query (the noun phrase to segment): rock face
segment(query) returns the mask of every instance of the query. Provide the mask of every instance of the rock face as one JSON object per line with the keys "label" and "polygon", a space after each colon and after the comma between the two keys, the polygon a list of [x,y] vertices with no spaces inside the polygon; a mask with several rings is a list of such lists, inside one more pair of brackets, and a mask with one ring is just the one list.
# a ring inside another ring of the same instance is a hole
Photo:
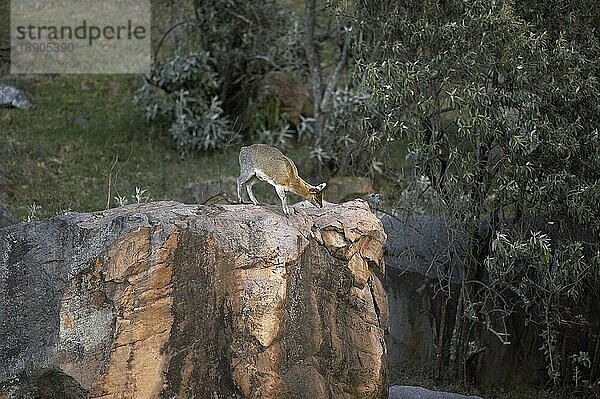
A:
{"label": "rock face", "polygon": [[[421,363],[435,359],[436,336],[438,336],[436,329],[439,325],[451,325],[454,319],[454,314],[450,314],[442,322],[442,308],[447,298],[443,295],[436,295],[435,285],[440,279],[445,278],[445,266],[451,262],[445,250],[448,246],[447,231],[445,223],[440,219],[433,219],[426,216],[415,215],[395,218],[387,215],[381,219],[388,237],[385,248],[385,254],[388,270],[384,283],[388,297],[390,308],[390,333],[388,339],[389,360],[392,367],[407,359],[416,359]],[[450,278],[453,287],[458,287],[460,280],[457,267],[453,267],[454,273]],[[449,298],[455,303],[456,297]]]}
{"label": "rock face", "polygon": [[[397,367],[403,368],[407,364],[431,367],[436,364],[436,346],[441,338],[449,342],[455,318],[454,310],[460,288],[461,277],[458,267],[448,255],[448,245],[460,248],[460,236],[455,243],[450,243],[448,227],[442,219],[421,215],[406,215],[398,218],[385,216],[381,219],[388,237],[385,247],[386,276],[384,283],[389,302],[390,316],[390,329],[387,337],[389,366],[391,370]],[[540,330],[526,324],[523,316],[515,311],[506,326],[511,338],[511,345],[504,345],[480,324],[475,332],[478,339],[477,344],[486,349],[471,359],[467,370],[469,378],[482,385],[507,384],[539,384],[545,376],[545,365],[542,352],[538,349],[542,346]],[[439,287],[440,281],[444,282],[444,293]],[[446,306],[452,311],[443,312]]]}
{"label": "rock face", "polygon": [[37,223],[20,224],[0,229],[0,398],[42,397],[47,398],[198,398],[207,399],[254,398],[277,399],[282,398],[363,399],[387,397],[385,344],[382,338],[388,322],[386,297],[379,279],[384,276],[383,247],[386,238],[381,225],[364,202],[358,201],[318,209],[303,203],[295,206],[296,212],[286,219],[278,207],[260,207],[248,205],[194,206],[168,202],[134,205],[92,214],[72,214]]}

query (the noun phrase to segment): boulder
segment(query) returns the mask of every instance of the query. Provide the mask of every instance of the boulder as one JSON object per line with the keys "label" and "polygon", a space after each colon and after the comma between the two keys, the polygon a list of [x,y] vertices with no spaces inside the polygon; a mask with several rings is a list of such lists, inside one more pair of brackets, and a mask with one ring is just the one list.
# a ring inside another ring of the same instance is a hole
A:
{"label": "boulder", "polygon": [[466,396],[452,393],[437,391],[432,391],[421,387],[411,386],[391,386],[389,389],[389,399],[483,399],[478,396]]}
{"label": "boulder", "polygon": [[[407,214],[394,216],[386,215],[381,219],[388,238],[384,249],[387,271],[384,284],[389,303],[390,315],[390,330],[386,337],[390,370],[417,366],[432,369],[436,364],[440,336],[448,343],[455,321],[455,310],[462,278],[457,258],[448,256],[452,252],[459,254],[465,250],[466,238],[455,231],[451,231],[445,220],[426,215]],[[466,369],[468,379],[482,385],[540,384],[546,376],[543,354],[539,349],[542,345],[541,330],[527,322],[524,313],[515,310],[507,319],[506,326],[511,343],[504,345],[481,324],[476,324],[472,332],[478,351],[469,359]],[[479,228],[486,229],[485,219]]]}
{"label": "boulder", "polygon": [[4,106],[25,109],[30,108],[31,105],[29,100],[25,93],[21,90],[13,86],[0,82],[0,106]]}
{"label": "boulder", "polygon": [[142,398],[363,399],[387,397],[385,333],[388,323],[386,298],[380,280],[384,275],[383,248],[386,237],[380,222],[361,200],[340,205],[329,205],[319,209],[302,202],[294,206],[294,213],[287,218],[277,206],[230,205],[198,206],[166,201],[128,206],[95,213],[64,215],[40,222],[19,224],[0,229],[0,398]]}
{"label": "boulder", "polygon": [[[385,256],[388,272],[384,281],[390,307],[390,332],[387,338],[388,344],[390,367],[400,366],[407,358],[422,364],[436,359],[436,338],[440,332],[436,330],[441,325],[451,325],[454,319],[454,314],[447,315],[443,322],[443,307],[448,298],[436,290],[436,284],[442,279],[450,281],[449,289],[457,290],[460,279],[457,265],[447,267],[451,261],[447,254],[448,243],[446,223],[441,219],[422,215],[384,215],[381,219],[388,238],[385,247]],[[456,303],[456,294],[449,297],[452,304]],[[448,275],[446,270],[451,270],[452,274]]]}

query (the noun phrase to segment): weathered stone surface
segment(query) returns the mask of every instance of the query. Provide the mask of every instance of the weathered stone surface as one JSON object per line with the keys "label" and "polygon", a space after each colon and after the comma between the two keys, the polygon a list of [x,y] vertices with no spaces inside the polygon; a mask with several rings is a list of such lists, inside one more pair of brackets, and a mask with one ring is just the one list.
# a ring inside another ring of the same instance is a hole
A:
{"label": "weathered stone surface", "polygon": [[184,189],[184,202],[188,204],[204,204],[208,205],[221,204],[228,204],[237,202],[236,186],[236,182],[235,178],[231,178],[217,181],[198,183],[189,183]]}
{"label": "weathered stone surface", "polygon": [[[72,214],[40,222],[15,225],[0,229],[0,397],[23,398],[36,394],[44,397],[137,398],[277,399],[282,398],[365,399],[387,397],[385,344],[382,337],[388,321],[386,300],[379,277],[383,275],[382,247],[386,238],[381,225],[363,201],[326,206],[320,210],[301,202],[290,217],[285,217],[277,207],[260,207],[248,205],[193,206],[170,202],[134,205],[91,214]],[[338,250],[323,239],[324,231],[336,231]]]}
{"label": "weathered stone surface", "polygon": [[0,106],[4,106],[18,108],[26,109],[30,108],[31,104],[28,98],[23,91],[11,85],[4,83],[0,82]]}
{"label": "weathered stone surface", "polygon": [[452,393],[437,391],[432,391],[421,387],[411,386],[392,386],[389,390],[389,399],[482,399],[478,396],[466,396]]}
{"label": "weathered stone surface", "polygon": [[[441,279],[445,279],[445,268],[451,262],[445,251],[448,246],[447,231],[443,220],[417,215],[392,217],[387,215],[381,218],[388,237],[385,247],[385,255],[388,271],[384,283],[390,308],[390,332],[387,338],[390,367],[401,367],[407,358],[422,364],[436,359],[436,328],[441,325],[449,325],[454,320],[454,313],[444,317],[442,311],[446,297],[436,291],[435,284]],[[457,267],[453,267],[452,281],[458,284],[460,280]]]}

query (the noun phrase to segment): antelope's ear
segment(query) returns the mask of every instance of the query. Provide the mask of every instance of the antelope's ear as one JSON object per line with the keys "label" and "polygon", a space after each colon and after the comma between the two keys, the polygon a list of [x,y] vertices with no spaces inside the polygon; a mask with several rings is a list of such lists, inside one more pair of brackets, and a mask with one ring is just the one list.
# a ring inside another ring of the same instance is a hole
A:
{"label": "antelope's ear", "polygon": [[322,183],[317,186],[310,188],[309,191],[310,193],[315,194],[319,193],[325,189],[326,185],[326,183]]}

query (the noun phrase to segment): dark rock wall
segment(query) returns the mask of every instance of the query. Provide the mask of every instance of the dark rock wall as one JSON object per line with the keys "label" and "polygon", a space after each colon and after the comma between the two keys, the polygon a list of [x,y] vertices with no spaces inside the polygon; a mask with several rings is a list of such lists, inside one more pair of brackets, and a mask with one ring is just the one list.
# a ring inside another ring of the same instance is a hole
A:
{"label": "dark rock wall", "polygon": [[[405,369],[407,364],[413,363],[436,373],[437,348],[441,342],[449,343],[454,323],[456,303],[460,289],[461,278],[456,260],[448,257],[448,245],[461,246],[461,237],[453,237],[458,241],[453,243],[448,238],[448,228],[443,220],[421,215],[410,215],[397,218],[386,216],[381,219],[389,239],[384,247],[387,272],[384,282],[390,309],[390,330],[387,338],[390,367]],[[475,333],[478,345],[487,349],[469,360],[467,372],[469,379],[480,384],[537,384],[546,377],[544,357],[539,349],[542,344],[538,329],[531,325],[525,325],[524,316],[516,313],[507,319],[511,345],[504,345],[481,325]]]}

